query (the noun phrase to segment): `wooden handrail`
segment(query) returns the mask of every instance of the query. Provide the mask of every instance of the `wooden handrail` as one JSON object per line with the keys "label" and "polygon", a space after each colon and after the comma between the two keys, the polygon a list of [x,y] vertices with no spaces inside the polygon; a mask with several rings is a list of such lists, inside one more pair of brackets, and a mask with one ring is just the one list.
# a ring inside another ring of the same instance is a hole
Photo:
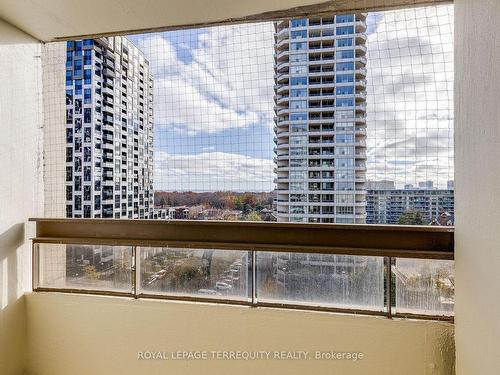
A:
{"label": "wooden handrail", "polygon": [[454,258],[454,227],[416,226],[370,225],[324,224],[212,221],[166,220],[69,219],[34,219],[29,220],[36,222],[36,236],[32,241],[41,243],[96,244],[142,246],[160,246],[264,251],[375,256],[382,256],[429,259],[446,259],[450,260]]}

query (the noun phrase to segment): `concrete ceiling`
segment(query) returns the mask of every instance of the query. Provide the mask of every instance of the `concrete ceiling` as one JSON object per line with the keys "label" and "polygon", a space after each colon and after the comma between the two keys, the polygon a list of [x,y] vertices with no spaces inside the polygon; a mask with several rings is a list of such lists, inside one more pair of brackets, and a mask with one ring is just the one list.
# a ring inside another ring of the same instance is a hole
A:
{"label": "concrete ceiling", "polygon": [[319,0],[77,0],[0,0],[0,18],[1,18],[41,41],[49,41],[87,35],[101,35],[126,32],[126,33],[209,24],[282,18],[290,14],[286,10],[293,9],[294,14],[305,15],[318,12],[355,9],[359,10],[388,7],[392,8],[406,5],[427,4],[434,2],[446,2],[450,0],[333,0],[329,1]]}

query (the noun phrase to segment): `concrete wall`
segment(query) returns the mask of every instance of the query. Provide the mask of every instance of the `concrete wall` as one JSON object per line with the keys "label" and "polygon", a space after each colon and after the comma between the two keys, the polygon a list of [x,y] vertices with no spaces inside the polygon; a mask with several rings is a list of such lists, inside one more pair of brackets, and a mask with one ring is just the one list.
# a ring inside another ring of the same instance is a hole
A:
{"label": "concrete wall", "polygon": [[456,86],[455,90],[456,110],[455,134],[456,232],[456,323],[457,375],[480,374],[500,374],[500,239],[499,235],[500,215],[500,55],[500,0],[455,0]]}
{"label": "concrete wall", "polygon": [[[99,374],[103,373],[124,375],[131,374],[259,374],[376,374],[393,375],[453,374],[454,360],[453,325],[440,322],[393,320],[381,317],[364,317],[325,313],[177,302],[48,293],[27,295],[28,339],[28,360],[27,373],[33,375]],[[315,351],[336,351],[363,352],[364,358],[355,362],[344,360],[257,360],[253,361],[233,360],[138,360],[138,351],[165,351],[169,357],[172,351],[308,351],[312,357]]]}
{"label": "concrete wall", "polygon": [[21,374],[25,364],[26,334],[24,292],[29,291],[31,287],[31,249],[28,238],[32,236],[27,226],[27,218],[40,215],[43,202],[43,196],[41,188],[41,80],[40,43],[18,30],[0,20],[0,204],[0,375]]}
{"label": "concrete wall", "polygon": [[[51,41],[58,37],[73,37],[79,35],[94,35],[100,33],[120,32],[126,35],[131,30],[149,30],[157,28],[224,22],[237,19],[243,19],[257,15],[258,20],[284,18],[274,12],[307,6],[309,11],[337,11],[357,9],[364,11],[371,9],[380,9],[410,5],[429,4],[429,0],[358,0],[346,1],[304,0],[259,0],[245,1],[223,0],[168,0],[149,0],[145,2],[133,0],[86,0],[84,7],[80,2],[61,0],[33,0],[29,1],[9,0],[1,0],[0,5],[0,17],[12,23],[40,40]],[[432,0],[436,3],[449,2],[449,0]]]}

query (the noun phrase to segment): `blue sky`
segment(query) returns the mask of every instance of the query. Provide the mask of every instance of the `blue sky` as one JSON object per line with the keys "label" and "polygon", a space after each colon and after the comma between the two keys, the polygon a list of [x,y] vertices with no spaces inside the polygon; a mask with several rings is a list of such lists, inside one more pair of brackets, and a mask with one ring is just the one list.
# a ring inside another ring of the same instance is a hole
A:
{"label": "blue sky", "polygon": [[[150,64],[154,78],[155,158],[155,190],[246,190],[269,191],[273,189],[273,118],[274,114],[273,27],[271,23],[260,23],[217,27],[138,35],[129,37],[144,53]],[[453,161],[450,124],[452,71],[449,51],[452,41],[452,17],[448,7],[369,14],[368,20],[368,111],[369,177],[395,179],[399,184],[412,183],[424,179],[435,179],[442,186],[452,175],[450,165]],[[435,104],[444,92],[447,100]]]}

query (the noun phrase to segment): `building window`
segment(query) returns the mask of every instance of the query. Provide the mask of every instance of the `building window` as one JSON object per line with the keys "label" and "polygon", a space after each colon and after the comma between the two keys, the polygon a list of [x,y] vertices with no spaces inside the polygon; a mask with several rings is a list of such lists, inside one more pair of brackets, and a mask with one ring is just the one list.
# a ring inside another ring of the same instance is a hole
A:
{"label": "building window", "polygon": [[69,128],[70,129],[66,129],[66,142],[68,143],[72,143],[73,141],[73,130]]}
{"label": "building window", "polygon": [[308,131],[308,127],[307,124],[292,124],[290,125],[291,131],[292,133],[301,132],[306,132]]}
{"label": "building window", "polygon": [[336,197],[336,202],[338,203],[342,203],[347,204],[354,203],[354,195],[352,194],[337,194]]}
{"label": "building window", "polygon": [[84,52],[84,65],[91,65],[92,50],[90,49],[86,49]]}
{"label": "building window", "polygon": [[74,179],[75,187],[75,191],[81,191],[82,189],[82,180],[81,176],[75,176]]}
{"label": "building window", "polygon": [[307,113],[292,113],[290,116],[290,120],[293,121],[303,121],[307,120]]}
{"label": "building window", "polygon": [[308,89],[291,89],[291,97],[306,97],[308,93],[307,90]]}
{"label": "building window", "polygon": [[308,142],[308,138],[307,136],[299,135],[295,135],[290,137],[290,144],[295,145],[303,145],[307,143]]}
{"label": "building window", "polygon": [[340,182],[336,183],[336,190],[343,191],[350,191],[354,190],[354,183],[352,182]]}
{"label": "building window", "polygon": [[90,182],[91,180],[91,167],[89,166],[84,166],[83,173],[84,171],[84,181],[86,182]]}
{"label": "building window", "polygon": [[335,155],[351,156],[354,155],[354,147],[350,146],[348,147],[336,147],[335,150]]}
{"label": "building window", "polygon": [[353,39],[351,38],[342,38],[337,40],[337,47],[344,47],[353,46]]}
{"label": "building window", "polygon": [[336,57],[338,59],[350,59],[354,58],[354,51],[352,50],[341,50],[337,52]]}
{"label": "building window", "polygon": [[67,166],[69,167],[66,167],[66,181],[68,182],[72,182],[73,180],[73,171],[71,166]]}
{"label": "building window", "polygon": [[81,195],[75,195],[75,210],[77,211],[82,209],[82,199]]}
{"label": "building window", "polygon": [[352,14],[348,14],[346,15],[337,15],[336,18],[336,22],[339,23],[343,23],[354,22],[354,15]]}
{"label": "building window", "polygon": [[342,215],[352,215],[354,214],[354,210],[352,206],[339,206],[335,208],[337,209],[336,210],[337,214]]}
{"label": "building window", "polygon": [[352,143],[354,142],[354,138],[353,134],[338,134],[335,139],[336,143]]}
{"label": "building window", "polygon": [[88,143],[91,142],[91,127],[85,127],[84,130],[84,142]]}
{"label": "building window", "polygon": [[66,186],[66,199],[67,201],[71,201],[73,199],[72,192],[72,186]]}
{"label": "building window", "polygon": [[84,123],[91,123],[91,117],[92,119],[91,112],[91,108],[84,108]]}
{"label": "building window", "polygon": [[100,195],[96,195],[94,198],[94,209],[96,210],[100,210],[101,208],[101,197]]}
{"label": "building window", "polygon": [[292,86],[297,85],[306,85],[307,83],[307,77],[292,77],[290,81],[290,82]]}
{"label": "building window", "polygon": [[91,206],[89,205],[84,205],[84,218],[90,218],[91,216]]}
{"label": "building window", "polygon": [[291,54],[289,58],[290,62],[301,62],[306,61],[308,60],[308,56],[309,55],[300,53],[301,54]]}
{"label": "building window", "polygon": [[302,110],[307,108],[307,104],[308,104],[306,100],[293,100],[291,101],[290,102],[290,108],[293,110]]}
{"label": "building window", "polygon": [[84,199],[85,201],[89,201],[91,198],[91,186],[87,185],[85,185],[84,188]]}
{"label": "building window", "polygon": [[82,52],[82,41],[76,41],[75,44],[75,55],[80,56],[81,56]]}
{"label": "building window", "polygon": [[72,72],[69,70],[67,70],[66,73],[66,86],[71,86],[73,85]]}
{"label": "building window", "polygon": [[88,85],[91,84],[91,77],[92,73],[91,69],[85,69],[84,72],[84,84]]}
{"label": "building window", "polygon": [[336,100],[336,107],[344,107],[353,106],[354,104],[354,99],[352,98],[341,98]]}
{"label": "building window", "polygon": [[336,158],[335,161],[335,167],[340,168],[350,168],[354,167],[354,159],[352,158]]}
{"label": "building window", "polygon": [[354,70],[354,63],[352,62],[344,62],[342,63],[337,63],[336,66],[336,70],[339,71],[345,71]]}
{"label": "building window", "polygon": [[82,170],[82,162],[81,157],[76,156],[74,161],[75,163],[75,172],[81,172]]}
{"label": "building window", "polygon": [[354,92],[354,87],[352,86],[339,86],[338,88],[337,86],[336,93],[338,95],[346,95],[353,94]]}
{"label": "building window", "polygon": [[82,139],[79,137],[75,137],[75,152],[76,152],[80,153],[82,150]]}
{"label": "building window", "polygon": [[82,93],[82,80],[80,79],[74,81],[75,83],[75,95],[81,95]]}
{"label": "building window", "polygon": [[307,66],[303,65],[298,65],[300,66],[293,66],[290,68],[290,72],[293,74],[307,74],[308,70]]}
{"label": "building window", "polygon": [[73,110],[71,109],[67,109],[66,112],[66,123],[68,124],[72,124],[73,120]]}
{"label": "building window", "polygon": [[339,170],[335,172],[335,179],[338,180],[353,180],[354,178],[354,171],[350,170]]}
{"label": "building window", "polygon": [[66,92],[66,105],[72,105],[73,103],[73,90],[71,89],[67,89]]}
{"label": "building window", "polygon": [[336,35],[344,35],[353,34],[354,32],[354,27],[352,26],[342,26],[336,28]]}
{"label": "building window", "polygon": [[66,150],[66,162],[72,162],[73,158],[73,148],[71,147],[67,147]]}
{"label": "building window", "polygon": [[303,38],[307,38],[307,30],[292,30],[291,33],[291,37],[292,39]]}
{"label": "building window", "polygon": [[81,114],[82,112],[82,100],[80,99],[75,99],[75,115],[77,114]]}
{"label": "building window", "polygon": [[84,162],[91,162],[91,147],[84,147]]}
{"label": "building window", "polygon": [[307,43],[305,42],[293,42],[295,43],[291,43],[291,49],[292,51],[305,50],[307,49]]}
{"label": "building window", "polygon": [[351,74],[338,74],[336,77],[336,83],[349,83],[354,82],[354,76]]}
{"label": "building window", "polygon": [[91,99],[91,89],[84,89],[84,104],[91,104],[92,100]]}
{"label": "building window", "polygon": [[299,27],[303,27],[307,26],[307,21],[309,21],[305,18],[303,19],[294,19],[290,21],[290,26],[293,28]]}

